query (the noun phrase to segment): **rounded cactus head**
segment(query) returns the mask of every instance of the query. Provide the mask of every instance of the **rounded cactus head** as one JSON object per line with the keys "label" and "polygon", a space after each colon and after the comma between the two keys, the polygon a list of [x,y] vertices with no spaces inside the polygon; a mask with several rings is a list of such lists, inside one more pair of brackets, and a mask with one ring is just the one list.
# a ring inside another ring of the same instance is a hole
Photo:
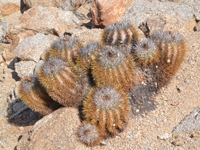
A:
{"label": "rounded cactus head", "polygon": [[91,123],[84,121],[86,122],[83,122],[81,126],[79,126],[77,133],[78,138],[80,141],[88,146],[92,146],[96,145],[100,143],[102,139],[102,134],[97,126],[91,124]]}
{"label": "rounded cactus head", "polygon": [[100,50],[102,46],[98,43],[89,42],[87,45],[82,48],[81,49],[77,56],[77,66],[81,68],[83,70],[87,72],[91,67],[91,64],[92,60],[96,58],[97,54]]}
{"label": "rounded cactus head", "polygon": [[81,104],[83,99],[82,95],[81,86],[79,83],[80,79],[78,75],[77,76],[77,71],[73,63],[67,62],[66,63],[64,59],[54,57],[45,62],[39,69],[38,72],[39,79],[42,84],[46,89],[49,95],[56,101],[61,104],[65,106],[73,107],[77,107]]}
{"label": "rounded cactus head", "polygon": [[105,68],[114,69],[116,69],[118,67],[125,61],[126,57],[126,56],[122,49],[121,49],[117,47],[114,47],[110,48],[102,49],[100,53],[99,52],[98,57],[97,61],[98,60],[100,65]]}
{"label": "rounded cactus head", "polygon": [[69,63],[67,63],[62,59],[55,57],[52,58],[47,61],[45,61],[45,63],[42,67],[42,69],[44,73],[44,74],[48,75],[52,75],[53,74],[58,73],[64,69],[62,68],[68,64]]}
{"label": "rounded cactus head", "polygon": [[155,41],[148,39],[150,40],[145,40],[141,42],[138,42],[134,48],[133,53],[135,59],[138,65],[146,67],[146,66],[150,66],[155,65],[158,63],[160,55],[159,49]]}
{"label": "rounded cactus head", "polygon": [[60,107],[60,105],[52,100],[46,92],[45,90],[39,82],[36,75],[34,74],[35,75],[30,75],[30,76],[23,79],[19,85],[18,91],[19,95],[19,96],[23,102],[33,110],[40,113],[40,114],[45,115],[46,115],[52,112]]}
{"label": "rounded cactus head", "polygon": [[45,56],[45,60],[47,60],[54,57],[59,57],[66,60],[67,61],[75,61],[76,56],[82,46],[82,45],[78,40],[71,37],[62,37],[64,38],[59,38],[58,40],[54,42],[46,53]]}
{"label": "rounded cactus head", "polygon": [[110,86],[105,86],[107,87],[101,87],[93,89],[92,88],[90,92],[83,104],[83,113],[86,119],[86,120],[90,120],[93,124],[97,124],[101,130],[105,132],[105,133],[109,133],[113,135],[117,135],[118,131],[124,129],[126,122],[127,124],[128,114],[130,110],[128,96],[119,88]]}
{"label": "rounded cactus head", "polygon": [[105,47],[107,48],[101,50],[98,54],[97,59],[92,62],[92,74],[97,85],[97,86],[104,85],[102,86],[111,85],[121,86],[126,91],[134,85],[135,81],[135,65],[129,53],[126,52],[123,48],[117,47]]}
{"label": "rounded cactus head", "polygon": [[126,21],[121,21],[123,22],[117,23],[112,24],[105,28],[103,33],[102,40],[106,45],[114,45],[121,46],[127,48],[127,50],[131,50],[132,46],[138,41],[138,33],[136,29],[130,22]]}
{"label": "rounded cactus head", "polygon": [[160,59],[156,74],[158,79],[158,83],[159,87],[161,87],[167,84],[172,78],[178,70],[184,60],[186,52],[186,44],[184,38],[180,34],[176,32],[167,31],[165,32],[161,32],[152,34],[151,37],[157,44],[160,50]]}
{"label": "rounded cactus head", "polygon": [[106,109],[108,112],[111,108],[111,110],[115,110],[113,109],[116,108],[120,105],[121,101],[122,101],[121,96],[116,89],[107,87],[103,88],[102,87],[96,91],[93,96],[93,99],[96,106],[97,107],[101,109]]}
{"label": "rounded cactus head", "polygon": [[25,79],[21,81],[21,87],[24,91],[25,92],[31,92],[31,91],[35,84],[37,80],[36,75],[31,75],[25,78]]}

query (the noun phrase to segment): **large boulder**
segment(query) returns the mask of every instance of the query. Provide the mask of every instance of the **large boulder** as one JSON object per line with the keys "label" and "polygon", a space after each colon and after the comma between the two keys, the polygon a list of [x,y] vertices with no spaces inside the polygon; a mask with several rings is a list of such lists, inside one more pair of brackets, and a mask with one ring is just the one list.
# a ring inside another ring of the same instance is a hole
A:
{"label": "large boulder", "polygon": [[31,130],[22,135],[22,137],[19,142],[16,148],[18,150],[23,150],[27,149],[27,147],[31,150],[48,150],[52,149],[57,150],[57,149],[62,150],[73,150],[78,149],[80,150],[86,148],[86,147],[77,141],[76,135],[76,131],[78,127],[80,124],[80,120],[78,114],[78,110],[77,110],[73,108],[62,108],[46,116],[40,120],[33,126]]}
{"label": "large boulder", "polygon": [[47,34],[51,34],[59,36],[63,35],[66,29],[70,29],[78,27],[79,24],[80,26],[80,20],[70,11],[64,11],[60,9],[53,7],[45,7],[37,6],[39,7],[34,7],[26,11],[17,21],[10,24],[7,30],[6,35],[7,40],[10,42],[19,34],[28,30],[31,30],[36,33],[40,32],[41,33]]}

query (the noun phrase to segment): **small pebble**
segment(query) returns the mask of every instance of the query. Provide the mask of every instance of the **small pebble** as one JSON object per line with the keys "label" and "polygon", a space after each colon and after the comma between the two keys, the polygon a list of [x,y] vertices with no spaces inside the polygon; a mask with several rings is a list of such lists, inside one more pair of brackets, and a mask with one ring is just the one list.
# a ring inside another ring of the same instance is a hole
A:
{"label": "small pebble", "polygon": [[172,137],[172,134],[170,133],[164,133],[163,135],[157,136],[158,139],[165,140]]}

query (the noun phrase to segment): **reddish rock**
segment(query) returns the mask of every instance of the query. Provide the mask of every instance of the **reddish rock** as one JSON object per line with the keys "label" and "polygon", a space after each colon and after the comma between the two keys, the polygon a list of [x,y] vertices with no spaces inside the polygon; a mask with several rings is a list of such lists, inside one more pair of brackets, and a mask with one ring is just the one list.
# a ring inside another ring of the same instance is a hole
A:
{"label": "reddish rock", "polygon": [[30,150],[48,150],[52,149],[57,150],[57,149],[64,150],[68,150],[83,149],[87,147],[83,145],[77,141],[76,134],[77,129],[80,124],[80,120],[78,114],[78,110],[77,110],[73,108],[66,108],[66,107],[58,110],[44,117],[35,124],[31,130],[22,135],[22,137],[19,142],[16,148],[18,150],[24,150],[28,148]]}
{"label": "reddish rock", "polygon": [[130,5],[132,1],[132,0],[97,0],[93,0],[93,2],[91,4],[91,8],[92,22],[96,27],[103,28],[115,22],[121,18],[126,10]]}
{"label": "reddish rock", "polygon": [[29,30],[24,32],[23,32],[18,35],[13,39],[9,49],[11,52],[16,48],[21,41],[27,37],[32,36],[36,35],[35,34],[33,31]]}
{"label": "reddish rock", "polygon": [[7,61],[12,60],[12,59],[16,57],[15,56],[9,49],[5,49],[5,50],[2,55],[2,56],[6,62]]}
{"label": "reddish rock", "polygon": [[56,6],[54,1],[56,0],[23,0],[24,4],[29,8],[31,8],[35,6],[50,7],[55,7]]}
{"label": "reddish rock", "polygon": [[1,6],[0,7],[2,17],[3,16],[7,16],[20,10],[20,6],[16,4],[10,3],[6,3],[5,5]]}
{"label": "reddish rock", "polygon": [[86,2],[86,0],[23,0],[24,4],[29,8],[31,8],[35,6],[50,7],[58,7],[58,8],[62,7],[62,9],[67,10],[75,10],[79,8],[80,6]]}
{"label": "reddish rock", "polygon": [[26,11],[17,21],[10,24],[7,30],[6,35],[8,42],[10,42],[19,34],[28,30],[31,30],[35,32],[33,33],[38,33],[38,32],[46,34],[52,34],[62,36],[66,29],[70,29],[75,28],[81,23],[79,19],[70,11],[64,11],[60,9],[53,7],[45,7],[37,6],[39,7],[34,7]]}

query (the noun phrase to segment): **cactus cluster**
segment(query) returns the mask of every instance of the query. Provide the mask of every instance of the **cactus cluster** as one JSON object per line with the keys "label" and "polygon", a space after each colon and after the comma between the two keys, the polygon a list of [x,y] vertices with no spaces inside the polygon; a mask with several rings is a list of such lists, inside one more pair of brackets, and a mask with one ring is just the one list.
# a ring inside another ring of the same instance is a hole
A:
{"label": "cactus cluster", "polygon": [[81,108],[83,116],[83,120],[82,125],[78,128],[77,135],[81,142],[89,146],[93,146],[100,143],[102,139],[111,136],[115,136],[125,128],[131,111],[139,110],[143,112],[150,110],[155,106],[151,99],[152,93],[168,83],[180,67],[184,59],[186,48],[183,37],[179,33],[165,32],[155,33],[147,39],[140,41],[138,36],[137,29],[129,23],[123,22],[124,23],[113,24],[104,29],[100,43],[90,42],[86,45],[71,37],[67,37],[61,38],[54,43],[45,54],[45,61],[37,70],[36,74],[21,81],[19,92],[21,99],[32,109],[44,115],[48,114],[60,107],[60,105],[71,107]]}

